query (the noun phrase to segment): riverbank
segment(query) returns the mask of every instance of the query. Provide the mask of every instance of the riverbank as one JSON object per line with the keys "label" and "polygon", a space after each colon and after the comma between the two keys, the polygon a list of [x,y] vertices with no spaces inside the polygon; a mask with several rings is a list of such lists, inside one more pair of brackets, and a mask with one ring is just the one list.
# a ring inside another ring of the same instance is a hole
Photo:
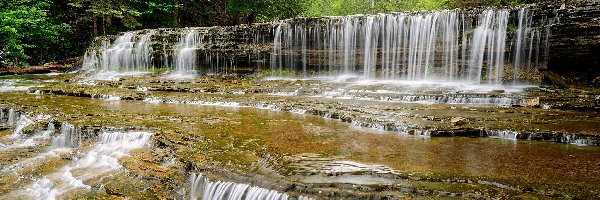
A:
{"label": "riverbank", "polygon": [[18,75],[35,74],[57,73],[61,73],[69,71],[74,69],[82,64],[82,58],[73,58],[58,62],[52,62],[39,66],[22,67],[6,68],[0,68],[0,76]]}

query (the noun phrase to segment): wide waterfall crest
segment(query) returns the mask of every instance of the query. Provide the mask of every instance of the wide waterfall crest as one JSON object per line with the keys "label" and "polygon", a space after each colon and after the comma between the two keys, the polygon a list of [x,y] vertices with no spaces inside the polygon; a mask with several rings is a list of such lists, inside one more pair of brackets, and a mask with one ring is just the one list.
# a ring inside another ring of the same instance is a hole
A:
{"label": "wide waterfall crest", "polygon": [[301,200],[308,200],[311,198],[300,196],[296,198],[288,196],[288,195],[274,190],[270,190],[250,185],[230,182],[223,182],[219,181],[215,182],[210,181],[201,174],[190,174],[190,200],[196,200],[200,199],[205,200],[288,200],[292,200],[296,199]]}
{"label": "wide waterfall crest", "polygon": [[92,70],[121,72],[142,71],[146,71],[151,70],[153,57],[152,58],[151,38],[155,31],[149,31],[145,33],[137,32],[126,32],[119,36],[112,42],[109,40],[102,40],[99,49],[88,50],[85,54],[82,69],[87,70]]}
{"label": "wide waterfall crest", "polygon": [[[554,21],[549,19],[543,19],[538,23],[547,29],[533,27],[532,13],[525,7],[516,12],[486,9],[475,18],[464,10],[451,10],[411,13],[343,16],[309,20],[305,19],[297,19],[284,21],[275,28],[274,43],[271,59],[271,71],[286,70],[301,71],[304,75],[314,71],[335,74],[358,73],[367,79],[378,78],[393,80],[409,80],[418,81],[427,80],[466,81],[479,83],[500,84],[511,79],[519,79],[519,74],[525,71],[545,64],[548,54],[549,25]],[[518,18],[519,23],[510,24],[512,18]],[[510,31],[509,27],[516,27],[516,31]],[[506,71],[515,77],[507,77]]]}
{"label": "wide waterfall crest", "polygon": [[147,72],[159,68],[173,70],[168,77],[177,78],[193,77],[199,74],[231,74],[240,69],[249,71],[270,69],[274,75],[288,71],[304,77],[327,75],[354,75],[367,80],[378,79],[402,81],[458,81],[493,85],[511,82],[527,81],[524,75],[548,64],[550,28],[557,20],[551,16],[535,17],[528,7],[517,9],[503,9],[447,10],[316,18],[302,18],[290,19],[268,24],[241,25],[234,27],[202,27],[178,29],[163,29],[126,32],[113,39],[107,38],[98,38],[96,44],[85,53],[83,69],[93,69],[100,72],[127,74],[138,71]]}

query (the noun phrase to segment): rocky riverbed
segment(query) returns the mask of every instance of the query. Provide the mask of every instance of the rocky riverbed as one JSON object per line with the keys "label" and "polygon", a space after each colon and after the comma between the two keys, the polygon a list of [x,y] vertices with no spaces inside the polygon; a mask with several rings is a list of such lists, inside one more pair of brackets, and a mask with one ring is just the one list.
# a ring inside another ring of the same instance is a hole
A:
{"label": "rocky riverbed", "polygon": [[[376,81],[362,82],[353,77],[298,79],[251,76],[211,76],[174,80],[151,74],[99,80],[79,73],[50,76],[20,76],[6,77],[0,99],[2,109],[0,139],[1,154],[0,192],[4,198],[82,198],[94,196],[112,198],[152,199],[193,197],[199,187],[206,191],[206,184],[220,185],[216,181],[230,182],[229,187],[242,187],[246,184],[295,199],[364,198],[418,198],[425,197],[464,198],[596,198],[600,193],[599,167],[600,124],[599,109],[600,91],[592,88],[561,88],[525,86],[479,86],[466,83],[416,82],[408,83]],[[110,165],[86,165],[83,161],[96,156],[111,159]],[[68,184],[61,180],[66,171],[81,185]],[[48,191],[38,195],[30,191]]]}

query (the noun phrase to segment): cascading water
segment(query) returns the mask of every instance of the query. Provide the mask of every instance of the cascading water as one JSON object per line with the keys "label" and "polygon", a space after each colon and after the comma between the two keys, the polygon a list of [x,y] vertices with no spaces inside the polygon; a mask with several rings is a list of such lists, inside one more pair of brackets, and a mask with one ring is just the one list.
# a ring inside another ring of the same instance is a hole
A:
{"label": "cascading water", "polygon": [[119,36],[112,42],[109,40],[103,40],[100,45],[99,49],[89,50],[85,53],[82,68],[85,70],[95,70],[113,72],[149,71],[152,67],[152,57],[151,38],[155,31],[148,31],[147,33],[141,34],[137,32],[126,32]]}
{"label": "cascading water", "polygon": [[[549,53],[549,45],[548,41],[551,34],[550,28],[552,24],[557,23],[558,18],[544,18],[540,21],[534,21],[532,12],[526,8],[521,8],[518,12],[518,17],[517,22],[518,26],[515,32],[514,46],[511,52],[514,73],[512,78],[514,82],[517,82],[522,75],[532,69],[543,67],[547,64]],[[533,26],[541,26],[546,28],[544,29],[536,28]],[[536,25],[535,23],[542,23]]]}
{"label": "cascading water", "polygon": [[84,183],[91,179],[100,177],[110,171],[121,169],[118,159],[127,155],[131,150],[147,146],[152,134],[145,132],[105,132],[99,135],[98,142],[92,148],[85,152],[80,156],[75,158],[71,163],[61,168],[56,172],[36,180],[24,190],[24,195],[37,199],[55,199],[60,195],[72,190],[80,188],[85,189],[90,189],[93,187]]}
{"label": "cascading water", "polygon": [[79,146],[79,141],[81,141],[80,134],[78,134],[80,130],[79,129],[79,128],[73,125],[66,122],[63,122],[60,127],[60,135],[56,138],[55,138],[53,142],[53,146],[56,148],[71,148]]}
{"label": "cascading water", "polygon": [[[147,71],[151,68],[163,68],[174,67],[173,77],[187,77],[199,74],[224,74],[233,73],[245,66],[253,72],[256,66],[270,65],[273,75],[288,70],[305,77],[313,75],[325,75],[354,74],[365,79],[373,79],[423,81],[440,80],[444,81],[495,84],[507,83],[510,79],[519,82],[524,72],[545,66],[548,59],[550,27],[556,20],[547,14],[534,18],[534,13],[527,8],[515,10],[450,10],[317,18],[305,18],[285,20],[275,24],[261,24],[235,27],[203,27],[172,30],[148,30],[124,33],[113,40],[105,39],[86,52],[83,68],[122,73],[134,71]],[[172,35],[177,35],[178,40],[174,41]]]}
{"label": "cascading water", "polygon": [[[469,80],[473,80],[477,82],[480,82],[486,78],[488,83],[501,83],[502,78],[504,75],[504,58],[506,43],[507,28],[509,13],[508,11],[497,11],[485,10],[479,20],[479,26],[474,31],[472,40],[474,41],[471,46],[469,64]],[[484,63],[487,63],[487,67],[484,68]]]}
{"label": "cascading water", "polygon": [[[56,148],[51,148],[46,152],[42,153],[36,156],[24,159],[20,159],[19,162],[10,165],[2,166],[0,169],[0,173],[7,172],[18,174],[21,170],[27,167],[30,167],[43,162],[47,157],[58,157],[57,153],[55,152]],[[3,148],[20,147],[27,147],[36,145],[40,141],[49,139],[52,134],[55,130],[54,123],[48,123],[46,130],[41,131],[37,134],[31,137],[21,141],[20,144],[13,144],[9,146]]]}
{"label": "cascading water", "polygon": [[[225,49],[219,49],[216,51],[211,51],[209,46],[215,45],[211,42],[214,38],[205,37],[204,32],[207,30],[195,29],[188,29],[185,33],[181,35],[179,41],[175,46],[174,62],[175,72],[171,74],[171,77],[179,78],[192,77],[197,74],[201,73],[208,74],[220,74],[218,73],[226,74],[235,71],[236,66],[235,61],[235,57],[220,51]],[[259,39],[257,35],[255,39],[248,42],[248,43],[252,43]]]}
{"label": "cascading water", "polygon": [[5,117],[4,109],[0,108],[0,124],[3,124],[7,122],[5,120],[4,121]]}
{"label": "cascading water", "polygon": [[215,182],[210,181],[201,174],[197,175],[192,173],[190,176],[190,200],[196,200],[200,199],[205,200],[253,200],[257,199],[264,200],[292,200],[296,199],[301,200],[309,200],[310,198],[300,196],[296,198],[288,196],[288,195],[274,190],[270,190],[246,184],[242,184],[230,182],[223,182],[219,181]]}
{"label": "cascading water", "polygon": [[20,113],[19,118],[16,122],[14,122],[15,129],[14,127],[13,133],[8,137],[12,138],[16,138],[20,137],[23,129],[28,126],[34,123],[34,121],[27,116]]}
{"label": "cascading water", "polygon": [[[516,33],[509,32],[511,14],[509,10],[485,10],[476,17],[470,17],[467,13],[460,10],[453,10],[411,13],[404,13],[334,17],[308,21],[304,19],[283,21],[275,28],[274,43],[271,59],[271,69],[302,71],[305,75],[312,71],[323,71],[331,73],[359,73],[365,78],[379,78],[395,80],[434,80],[467,81],[479,83],[500,84],[505,77],[505,65],[510,63],[516,66],[512,73],[517,75],[524,62],[528,66],[545,62],[544,57],[539,56],[540,52],[547,52],[548,29],[544,32],[532,28],[532,18],[526,7],[517,12],[519,21]],[[507,45],[511,47],[514,55],[507,57]],[[516,41],[512,44],[512,33]],[[522,55],[525,51],[530,52],[526,56]],[[471,24],[477,24],[474,28]]]}
{"label": "cascading water", "polygon": [[7,117],[6,124],[10,126],[15,125],[17,121],[20,117],[20,113],[15,111],[14,109],[10,108],[8,111],[8,115]]}
{"label": "cascading water", "polygon": [[34,130],[30,132],[28,131],[26,135],[24,129],[29,126],[33,124],[38,120],[45,119],[49,119],[44,116],[40,115],[33,118],[19,112],[17,112],[10,108],[9,115],[7,121],[8,121],[7,125],[14,126],[14,129],[11,135],[7,136],[7,139],[11,140],[11,144],[6,144],[0,143],[0,151],[5,151],[17,148],[30,147],[40,143],[41,142],[50,139],[51,135],[55,129],[53,123],[48,123],[46,130]]}
{"label": "cascading water", "polygon": [[197,65],[197,52],[202,41],[202,37],[198,31],[194,29],[189,29],[186,34],[182,35],[176,47],[175,64],[174,64],[176,72],[174,73],[182,75],[191,73],[195,73]]}

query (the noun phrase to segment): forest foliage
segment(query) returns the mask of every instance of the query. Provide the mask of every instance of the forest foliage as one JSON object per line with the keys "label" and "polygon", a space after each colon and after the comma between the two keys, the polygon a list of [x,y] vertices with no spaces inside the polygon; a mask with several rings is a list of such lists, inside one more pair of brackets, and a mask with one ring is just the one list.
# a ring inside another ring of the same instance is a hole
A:
{"label": "forest foliage", "polygon": [[323,16],[402,11],[407,10],[425,10],[475,6],[502,6],[536,2],[545,0],[382,0],[0,0],[0,68],[39,65],[47,62],[80,56],[94,37],[130,30],[165,27],[169,28],[203,26],[230,25],[278,20],[300,16]]}

